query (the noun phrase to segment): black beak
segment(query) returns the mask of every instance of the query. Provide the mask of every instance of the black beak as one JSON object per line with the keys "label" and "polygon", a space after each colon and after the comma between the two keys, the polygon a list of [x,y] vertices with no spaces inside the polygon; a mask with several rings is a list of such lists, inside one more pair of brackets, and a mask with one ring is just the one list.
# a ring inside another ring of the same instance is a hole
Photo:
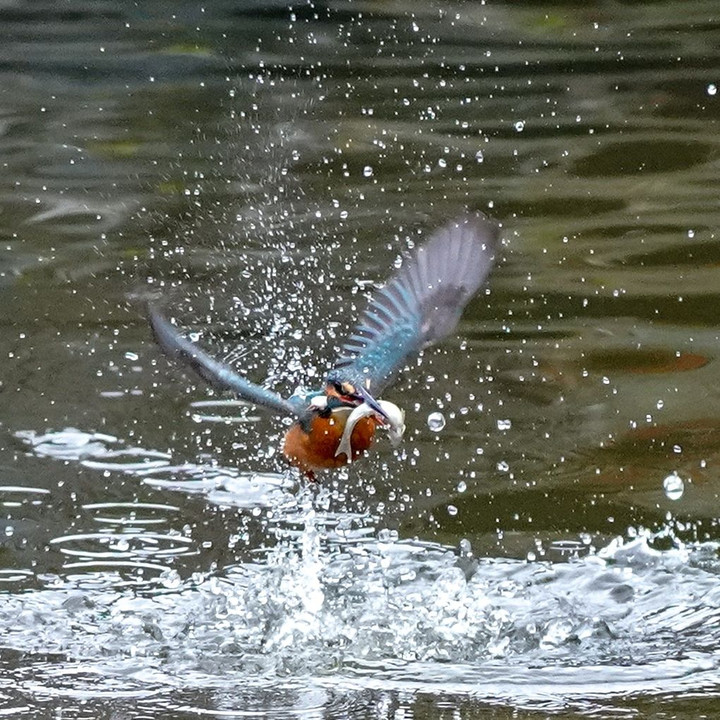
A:
{"label": "black beak", "polygon": [[360,386],[357,393],[358,397],[362,399],[362,401],[370,407],[381,417],[389,421],[388,416],[368,390]]}

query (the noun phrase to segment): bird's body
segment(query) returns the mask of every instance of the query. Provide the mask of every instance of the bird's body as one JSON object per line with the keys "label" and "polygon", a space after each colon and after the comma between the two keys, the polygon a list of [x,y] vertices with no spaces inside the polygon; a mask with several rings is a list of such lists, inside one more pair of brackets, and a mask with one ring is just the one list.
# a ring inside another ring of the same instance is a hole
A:
{"label": "bird's body", "polygon": [[284,399],[271,391],[248,381],[231,368],[213,358],[181,335],[173,325],[150,305],[149,316],[155,338],[166,354],[187,363],[205,380],[219,389],[230,390],[242,398],[279,414],[295,418],[285,436],[283,452],[289,462],[312,479],[319,470],[338,468],[363,456],[371,446],[378,426],[386,429],[394,442],[398,442],[404,431],[404,413],[393,403],[375,399],[411,356],[427,345],[442,338],[454,329],[465,306],[484,281],[492,266],[497,238],[497,226],[480,216],[466,216],[436,231],[425,244],[421,245],[390,281],[374,295],[342,350],[342,354],[329,374],[322,389],[305,397]]}
{"label": "bird's body", "polygon": [[370,416],[359,419],[352,429],[350,443],[351,451],[349,458],[346,452],[338,452],[340,442],[347,425],[348,418],[352,411],[350,408],[344,408],[324,417],[315,413],[311,419],[307,432],[299,422],[293,423],[286,433],[283,444],[283,454],[291,463],[307,474],[313,474],[320,470],[335,469],[358,459],[371,447],[376,429],[381,424],[376,417]]}

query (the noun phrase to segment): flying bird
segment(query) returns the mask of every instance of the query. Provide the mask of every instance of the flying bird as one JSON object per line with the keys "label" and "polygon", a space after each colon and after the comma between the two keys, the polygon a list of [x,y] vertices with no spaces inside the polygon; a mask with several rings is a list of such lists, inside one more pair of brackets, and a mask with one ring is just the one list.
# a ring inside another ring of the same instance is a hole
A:
{"label": "flying bird", "polygon": [[341,353],[319,390],[300,396],[294,395],[286,399],[268,389],[247,380],[231,367],[214,358],[188,339],[150,303],[148,310],[150,323],[157,343],[168,356],[189,366],[214,388],[230,391],[242,399],[293,420],[285,435],[282,452],[291,465],[295,466],[313,481],[318,471],[340,467],[363,456],[371,446],[377,429],[382,428],[388,432],[391,442],[398,445],[405,430],[404,413],[398,406],[379,397],[410,358],[423,348],[445,337],[454,330],[466,305],[485,281],[492,267],[498,243],[498,226],[478,213],[460,217],[437,230],[405,260],[399,270],[383,287],[376,291],[341,349]]}

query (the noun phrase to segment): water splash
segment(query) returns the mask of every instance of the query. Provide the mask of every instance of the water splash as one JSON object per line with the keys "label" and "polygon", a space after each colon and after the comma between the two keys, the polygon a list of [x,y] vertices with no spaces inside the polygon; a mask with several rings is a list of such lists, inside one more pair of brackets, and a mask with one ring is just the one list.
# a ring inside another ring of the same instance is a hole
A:
{"label": "water splash", "polygon": [[61,652],[69,684],[77,662],[106,678],[120,677],[132,667],[132,678],[170,687],[244,683],[250,678],[281,684],[300,678],[317,687],[390,689],[470,695],[520,705],[549,707],[632,692],[653,693],[679,688],[720,688],[720,591],[718,547],[707,545],[662,552],[651,549],[649,535],[627,543],[618,540],[597,556],[557,565],[486,559],[462,568],[455,551],[438,545],[409,541],[381,542],[375,536],[342,540],[324,527],[322,515],[306,495],[300,503],[307,525],[295,542],[287,540],[271,550],[261,562],[239,565],[199,583],[188,581],[161,595],[106,593],[87,603],[70,583],[29,595],[11,596],[0,611],[3,645],[36,653]]}
{"label": "water splash", "polygon": [[682,478],[677,475],[677,473],[672,473],[663,479],[663,488],[666,496],[672,500],[679,500],[684,493],[684,482]]}
{"label": "water splash", "polygon": [[[616,696],[687,691],[720,692],[720,545],[713,543],[684,544],[675,538],[638,530],[630,541],[618,538],[599,552],[558,563],[472,557],[468,543],[457,549],[435,543],[401,539],[372,516],[332,511],[332,490],[310,484],[293,494],[278,482],[263,536],[274,541],[254,548],[246,560],[211,573],[184,578],[171,568],[172,556],[190,544],[182,541],[166,547],[166,537],[153,532],[144,539],[160,548],[146,558],[150,577],[144,585],[102,582],[114,568],[91,569],[92,557],[67,574],[46,579],[38,591],[6,596],[0,610],[0,644],[23,653],[35,685],[24,689],[32,695],[82,693],[83,697],[99,697],[121,684],[123,692],[172,695],[177,690],[243,687],[278,697],[301,684],[316,698],[356,697],[371,691],[415,692],[481,698],[488,702],[553,711],[570,706],[591,711]],[[197,466],[168,466],[130,471],[146,482],[185,492],[226,493],[223,503],[244,505],[249,478],[218,467],[212,487]],[[144,548],[140,537],[128,537],[123,550],[140,563]],[[58,442],[47,436],[29,447],[90,446],[91,442]],[[53,654],[52,676],[44,678],[35,661]],[[91,538],[97,544],[118,539],[108,530]],[[61,543],[73,556],[73,543],[88,541],[75,536]],[[102,679],[94,685],[78,680],[88,674]],[[116,448],[123,443],[93,440]]]}

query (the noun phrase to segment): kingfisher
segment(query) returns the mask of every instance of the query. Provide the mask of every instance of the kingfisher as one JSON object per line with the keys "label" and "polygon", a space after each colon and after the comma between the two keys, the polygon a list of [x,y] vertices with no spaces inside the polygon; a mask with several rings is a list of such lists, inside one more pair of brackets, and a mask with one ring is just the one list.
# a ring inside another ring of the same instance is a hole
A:
{"label": "kingfisher", "polygon": [[284,398],[267,388],[249,381],[228,365],[214,358],[188,339],[150,303],[148,307],[149,320],[155,339],[166,355],[189,366],[204,380],[216,389],[230,391],[243,400],[292,419],[283,441],[283,456],[310,480],[316,480],[316,472],[341,467],[365,455],[371,446],[378,428],[385,430],[394,446],[399,444],[405,431],[405,414],[396,404],[378,398],[412,356],[450,334],[456,326],[466,305],[484,283],[493,265],[498,244],[498,226],[481,214],[467,214],[452,221],[437,230],[407,258],[386,284],[374,293],[343,346],[339,357],[327,375],[323,387],[315,392]]}

